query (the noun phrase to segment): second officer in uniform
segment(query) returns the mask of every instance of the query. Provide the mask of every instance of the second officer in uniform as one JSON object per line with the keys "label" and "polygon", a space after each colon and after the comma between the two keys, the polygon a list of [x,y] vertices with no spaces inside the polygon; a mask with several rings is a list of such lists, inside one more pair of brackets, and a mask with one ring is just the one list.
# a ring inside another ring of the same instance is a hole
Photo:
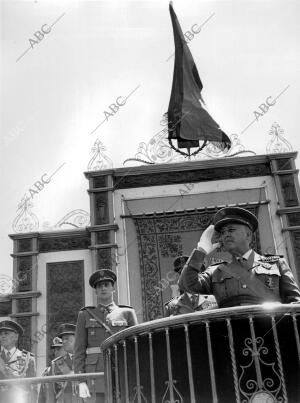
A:
{"label": "second officer in uniform", "polygon": [[[101,349],[101,345],[104,340],[113,334],[126,328],[137,324],[137,319],[134,309],[125,305],[116,305],[113,300],[114,286],[117,279],[116,274],[110,270],[106,269],[96,270],[90,277],[89,282],[91,287],[95,288],[98,299],[98,306],[88,306],[81,309],[78,316],[76,328],[74,366],[75,373],[79,373],[100,372],[104,371],[103,355]],[[101,379],[97,379],[95,383],[95,390],[91,390],[91,385],[84,382],[79,384],[79,396],[85,399],[95,392],[96,396],[96,402],[104,402],[104,383]]]}

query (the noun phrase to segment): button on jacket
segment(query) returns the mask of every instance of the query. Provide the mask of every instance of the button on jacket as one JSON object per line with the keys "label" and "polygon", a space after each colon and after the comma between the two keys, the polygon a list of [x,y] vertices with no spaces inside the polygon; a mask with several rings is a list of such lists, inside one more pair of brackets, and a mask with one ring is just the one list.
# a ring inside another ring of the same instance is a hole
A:
{"label": "button on jacket", "polygon": [[[257,293],[249,284],[251,285],[253,276],[263,283],[267,291],[273,295],[272,300],[284,303],[300,303],[300,291],[294,279],[292,272],[285,260],[277,257],[271,258],[262,256],[253,251],[246,262],[238,261],[234,259],[231,263],[224,262],[217,265],[208,267],[206,270],[203,264],[205,255],[204,252],[195,249],[191,255],[179,278],[179,287],[190,292],[212,294],[215,296],[219,307],[227,307],[240,305],[259,304],[266,302],[267,298]],[[237,278],[242,271],[247,276],[247,282]],[[222,268],[234,272],[235,276],[222,270]]]}
{"label": "button on jacket", "polygon": [[[100,304],[96,307],[95,306],[85,307],[80,310],[77,321],[76,330],[74,356],[74,367],[75,373],[102,372],[104,368],[103,356],[100,347],[103,341],[113,334],[126,328],[137,324],[137,319],[134,309],[130,307],[122,305],[118,306],[113,301],[110,305],[104,306]],[[100,379],[96,381],[96,392],[103,391],[103,383]],[[110,330],[110,331],[90,314],[87,309],[91,310]]]}

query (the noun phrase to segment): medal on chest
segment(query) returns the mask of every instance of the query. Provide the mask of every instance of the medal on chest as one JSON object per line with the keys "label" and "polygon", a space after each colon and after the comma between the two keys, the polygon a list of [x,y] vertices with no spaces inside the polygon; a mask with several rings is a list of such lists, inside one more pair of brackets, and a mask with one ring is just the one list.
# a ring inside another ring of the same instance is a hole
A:
{"label": "medal on chest", "polygon": [[267,276],[266,280],[266,284],[268,288],[274,288],[275,286],[274,281],[272,276]]}
{"label": "medal on chest", "polygon": [[26,362],[24,358],[22,357],[18,357],[16,363],[15,363],[17,371],[20,372],[24,369],[25,365],[25,361]]}

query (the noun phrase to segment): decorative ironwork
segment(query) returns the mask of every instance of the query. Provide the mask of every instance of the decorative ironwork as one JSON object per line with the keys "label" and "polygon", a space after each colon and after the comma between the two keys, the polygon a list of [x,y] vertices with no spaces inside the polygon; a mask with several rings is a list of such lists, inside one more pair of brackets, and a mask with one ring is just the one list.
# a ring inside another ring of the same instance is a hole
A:
{"label": "decorative ironwork", "polygon": [[274,122],[271,127],[271,128],[268,134],[272,136],[271,139],[267,145],[266,149],[267,153],[278,153],[289,152],[293,150],[293,149],[290,143],[285,139],[283,135],[284,131],[280,126],[278,123]]}
{"label": "decorative ironwork", "polygon": [[30,232],[37,230],[39,227],[39,221],[37,217],[31,210],[33,208],[33,204],[31,200],[25,194],[18,206],[17,215],[13,222],[12,227],[15,233]]}
{"label": "decorative ironwork", "polygon": [[241,142],[239,137],[238,134],[231,134],[229,137],[231,142],[231,146],[230,150],[225,149],[224,151],[212,143],[208,143],[208,144],[205,149],[196,156],[196,160],[200,159],[204,159],[208,158],[215,159],[227,157],[233,157],[238,156],[242,154],[255,155],[256,153],[255,152],[250,150],[246,150],[244,146]]}
{"label": "decorative ironwork", "polygon": [[52,227],[48,222],[44,222],[42,227],[46,230],[64,229],[73,228],[85,228],[85,227],[90,225],[90,216],[88,212],[84,210],[80,209],[77,209],[72,211],[67,214],[54,225]]}
{"label": "decorative ironwork", "polygon": [[[167,388],[163,396],[162,403],[184,403],[183,398],[178,390],[175,385],[176,381],[177,380],[173,380],[171,381],[166,381],[165,383],[167,386]],[[174,399],[170,400],[172,399],[167,398],[168,395],[169,397],[170,391],[171,390],[173,390]]]}
{"label": "decorative ironwork", "polygon": [[[251,338],[247,337],[244,341],[245,348],[242,350],[243,356],[251,358],[246,365],[239,365],[242,370],[239,380],[239,386],[241,394],[244,396],[242,403],[257,402],[275,403],[284,402],[283,397],[279,394],[282,394],[282,384],[281,377],[276,368],[276,362],[267,362],[263,357],[264,355],[267,359],[270,351],[264,344],[264,339],[261,337]],[[257,376],[256,379],[250,378],[247,372],[251,373],[255,367]],[[264,379],[262,368],[266,370],[267,375]],[[271,369],[272,373],[272,377],[271,378],[270,371],[267,369]]]}
{"label": "decorative ironwork", "polygon": [[87,171],[92,171],[108,169],[113,167],[113,163],[111,159],[104,153],[106,149],[103,144],[98,138],[94,143],[93,147],[91,149],[91,153],[92,151],[93,155],[88,164]]}
{"label": "decorative ironwork", "polygon": [[149,164],[164,163],[168,163],[180,160],[183,160],[183,157],[178,154],[171,148],[167,139],[169,129],[165,128],[153,136],[147,144],[144,142],[139,143],[138,150],[134,158],[127,159],[122,163],[124,164],[129,161],[134,161],[143,162]]}
{"label": "decorative ironwork", "polygon": [[[143,142],[139,143],[138,150],[134,158],[127,159],[123,162],[123,166],[127,162],[132,161],[143,162],[149,164],[172,163],[185,161],[188,156],[178,154],[169,144],[167,139],[168,129],[165,128],[150,139],[148,143]],[[201,152],[201,150],[195,155],[191,155],[189,159],[197,160],[212,159],[237,156],[242,154],[255,155],[256,153],[250,150],[246,150],[239,137],[236,133],[229,136],[232,144],[230,150],[223,150],[215,145],[214,143],[208,142],[205,148]]]}

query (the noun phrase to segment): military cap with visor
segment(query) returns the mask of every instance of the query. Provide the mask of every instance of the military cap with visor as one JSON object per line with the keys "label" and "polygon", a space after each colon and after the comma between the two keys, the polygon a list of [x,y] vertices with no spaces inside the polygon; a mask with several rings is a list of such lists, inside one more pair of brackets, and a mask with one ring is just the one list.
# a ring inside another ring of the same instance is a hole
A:
{"label": "military cap with visor", "polygon": [[24,334],[24,330],[22,326],[18,323],[14,321],[9,320],[5,320],[0,322],[0,331],[3,330],[13,331],[21,336]]}
{"label": "military cap with visor", "polygon": [[240,224],[248,226],[252,232],[255,232],[258,226],[258,221],[256,216],[249,211],[243,208],[239,207],[226,207],[221,209],[215,214],[213,222],[216,232],[220,232],[223,226],[232,223]]}
{"label": "military cap with visor", "polygon": [[64,323],[66,324],[62,324],[59,329],[58,337],[62,338],[63,335],[71,334],[75,335],[76,327],[76,325],[68,323]]}
{"label": "military cap with visor", "polygon": [[89,283],[91,287],[96,288],[97,284],[103,281],[109,281],[113,284],[116,282],[117,278],[116,274],[111,270],[107,269],[101,269],[96,271],[90,276],[89,281]]}

